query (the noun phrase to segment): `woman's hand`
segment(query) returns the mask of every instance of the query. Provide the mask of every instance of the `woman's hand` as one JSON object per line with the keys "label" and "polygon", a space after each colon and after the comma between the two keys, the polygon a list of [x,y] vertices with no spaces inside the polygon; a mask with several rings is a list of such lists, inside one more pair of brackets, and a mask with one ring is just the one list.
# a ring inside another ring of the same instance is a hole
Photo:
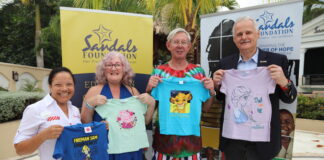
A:
{"label": "woman's hand", "polygon": [[52,125],[45,129],[40,132],[34,136],[28,139],[18,143],[14,145],[16,152],[18,155],[23,155],[30,154],[36,151],[46,140],[51,139],[57,139],[61,134],[64,128],[63,126],[57,125]]}
{"label": "woman's hand", "polygon": [[41,134],[44,139],[44,140],[51,139],[57,139],[61,134],[64,128],[63,126],[59,125],[54,125],[50,126],[42,131],[41,131],[40,135]]}
{"label": "woman's hand", "polygon": [[107,101],[107,100],[106,96],[100,95],[96,95],[92,97],[91,97],[86,100],[86,104],[87,102],[90,106],[94,107],[105,104]]}

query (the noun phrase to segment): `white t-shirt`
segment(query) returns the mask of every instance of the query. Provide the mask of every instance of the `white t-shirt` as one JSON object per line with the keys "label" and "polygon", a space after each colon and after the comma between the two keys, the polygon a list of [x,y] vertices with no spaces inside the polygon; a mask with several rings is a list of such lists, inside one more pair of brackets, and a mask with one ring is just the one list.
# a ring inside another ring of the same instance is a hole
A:
{"label": "white t-shirt", "polygon": [[[81,123],[80,118],[80,114],[79,109],[71,104],[71,102],[68,102],[68,114],[69,114],[68,118],[57,104],[55,100],[48,94],[41,100],[35,103],[28,106],[24,111],[22,119],[14,140],[14,144],[16,144],[28,139],[29,139],[38,134],[38,133],[52,125],[56,125],[67,126],[76,124]],[[39,150],[40,160],[48,160],[53,159],[52,157],[54,150],[56,139],[45,140],[47,141],[40,145]]]}

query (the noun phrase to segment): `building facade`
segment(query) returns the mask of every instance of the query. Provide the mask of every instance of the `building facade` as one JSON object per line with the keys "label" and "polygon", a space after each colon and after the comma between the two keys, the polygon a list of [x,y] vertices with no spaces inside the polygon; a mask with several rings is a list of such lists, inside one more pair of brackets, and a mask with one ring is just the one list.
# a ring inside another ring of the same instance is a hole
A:
{"label": "building facade", "polygon": [[50,69],[20,65],[6,63],[0,62],[0,87],[7,90],[12,91],[17,91],[22,89],[26,83],[31,82],[37,82],[35,88],[41,88],[44,92],[48,93],[49,91],[48,82],[48,76],[51,70],[52,69]]}
{"label": "building facade", "polygon": [[321,15],[303,25],[302,32],[302,39],[299,70],[299,88],[303,93],[303,91],[324,90],[324,14]]}

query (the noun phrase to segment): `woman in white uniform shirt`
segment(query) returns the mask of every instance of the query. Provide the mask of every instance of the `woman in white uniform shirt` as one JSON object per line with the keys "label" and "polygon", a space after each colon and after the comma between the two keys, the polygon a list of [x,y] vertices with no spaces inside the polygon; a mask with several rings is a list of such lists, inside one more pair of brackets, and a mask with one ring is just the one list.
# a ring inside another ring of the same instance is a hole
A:
{"label": "woman in white uniform shirt", "polygon": [[50,94],[46,95],[43,99],[35,103],[28,106],[25,110],[18,130],[14,140],[14,144],[17,154],[21,155],[33,153],[37,149],[39,149],[39,153],[41,160],[47,160],[52,159],[52,156],[57,138],[59,137],[63,130],[64,126],[72,125],[80,123],[80,114],[78,108],[77,108],[71,104],[70,100],[74,93],[74,86],[75,80],[70,70],[64,67],[60,67],[52,70],[49,76],[48,81],[49,86],[50,90]]}

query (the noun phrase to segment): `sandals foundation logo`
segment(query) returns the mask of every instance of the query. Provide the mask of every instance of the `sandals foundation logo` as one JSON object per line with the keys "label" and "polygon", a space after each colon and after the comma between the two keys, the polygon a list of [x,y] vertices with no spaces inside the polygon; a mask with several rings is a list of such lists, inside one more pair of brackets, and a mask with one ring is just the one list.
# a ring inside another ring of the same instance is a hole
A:
{"label": "sandals foundation logo", "polygon": [[138,49],[134,43],[133,45],[133,40],[129,39],[125,41],[118,38],[112,38],[113,31],[107,28],[100,24],[97,29],[92,30],[93,34],[88,34],[84,39],[85,45],[82,51],[83,62],[86,63],[96,63],[100,61],[104,56],[110,52],[115,51],[122,53],[128,59],[129,63],[135,63],[137,57],[137,53]]}
{"label": "sandals foundation logo", "polygon": [[260,23],[259,28],[261,37],[267,37],[272,36],[270,37],[277,36],[284,36],[282,35],[288,36],[292,36],[294,32],[294,30],[295,22],[293,21],[292,20],[290,16],[287,17],[283,20],[279,20],[279,18],[273,18],[274,14],[270,12],[266,11],[264,11],[264,12],[261,16],[260,14],[259,18],[255,20]]}
{"label": "sandals foundation logo", "polygon": [[294,29],[296,25],[296,24],[289,15],[283,18],[282,17],[278,18],[274,18],[274,14],[268,11],[264,11],[264,12],[261,16],[260,14],[259,18],[255,20],[259,23],[260,39],[267,40],[272,39],[272,41],[275,41],[279,43],[275,43],[264,45],[260,45],[260,47],[264,50],[268,51],[273,52],[285,53],[286,55],[291,54],[294,50],[294,46],[287,44],[283,42],[278,42],[278,40],[293,38],[295,36],[294,33]]}

